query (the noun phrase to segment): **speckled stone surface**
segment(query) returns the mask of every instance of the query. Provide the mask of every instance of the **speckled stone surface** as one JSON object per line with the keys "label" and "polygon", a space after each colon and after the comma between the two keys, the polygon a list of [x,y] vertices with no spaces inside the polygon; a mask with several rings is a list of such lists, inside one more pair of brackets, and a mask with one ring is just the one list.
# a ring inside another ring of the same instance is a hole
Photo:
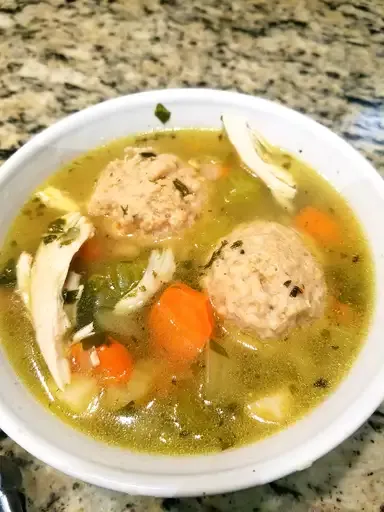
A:
{"label": "speckled stone surface", "polygon": [[[146,89],[181,86],[215,87],[236,90],[269,98],[288,105],[310,115],[343,136],[359,149],[384,173],[384,0],[378,0],[114,0],[0,0],[0,161],[7,158],[35,133],[67,114],[110,97]],[[384,511],[384,414],[379,411],[349,440],[307,470],[269,485],[223,496],[176,500],[172,499],[138,498],[96,488],[62,475],[31,457],[9,439],[0,440],[0,451],[16,459],[23,469],[25,488],[30,510],[34,512],[140,512],[177,511],[206,512],[233,511],[256,512]]]}

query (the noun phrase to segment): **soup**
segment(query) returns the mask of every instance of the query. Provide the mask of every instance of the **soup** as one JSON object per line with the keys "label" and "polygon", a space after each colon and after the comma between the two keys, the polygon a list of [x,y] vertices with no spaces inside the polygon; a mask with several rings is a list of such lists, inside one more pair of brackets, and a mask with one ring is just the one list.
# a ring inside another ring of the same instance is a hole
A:
{"label": "soup", "polygon": [[359,224],[347,203],[329,184],[299,159],[263,142],[260,146],[266,174],[252,175],[252,163],[228,131],[178,130],[142,134],[113,142],[82,155],[55,173],[31,195],[12,225],[2,251],[0,339],[15,370],[31,392],[53,413],[75,428],[99,440],[138,451],[165,454],[196,454],[225,450],[262,439],[295,422],[334,390],[348,371],[364,341],[373,303],[373,271],[369,249]]}

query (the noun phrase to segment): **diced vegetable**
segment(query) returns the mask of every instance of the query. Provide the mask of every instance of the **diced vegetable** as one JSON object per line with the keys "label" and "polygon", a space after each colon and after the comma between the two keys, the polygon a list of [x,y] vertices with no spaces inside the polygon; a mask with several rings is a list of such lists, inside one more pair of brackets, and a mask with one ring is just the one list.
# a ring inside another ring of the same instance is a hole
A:
{"label": "diced vegetable", "polygon": [[172,249],[168,249],[162,252],[156,250],[152,251],[151,255],[149,259],[148,266],[140,282],[121,299],[115,306],[114,311],[119,315],[126,315],[140,308],[149,301],[160,288],[164,284],[171,280],[176,268]]}
{"label": "diced vegetable", "polygon": [[229,167],[221,162],[211,158],[206,158],[202,160],[194,159],[190,159],[187,163],[202,173],[200,174],[210,181],[215,181],[227,175],[229,171]]}
{"label": "diced vegetable", "polygon": [[80,210],[80,206],[73,200],[64,192],[52,186],[47,186],[44,190],[40,191],[35,194],[40,200],[44,204],[49,207],[65,212],[69,213],[73,212],[77,212]]}
{"label": "diced vegetable", "polygon": [[105,383],[112,383],[110,384],[127,382],[131,377],[133,369],[133,360],[131,355],[125,346],[109,337],[108,339],[109,343],[101,345],[96,349],[100,364],[96,367],[97,372],[101,377]]}
{"label": "diced vegetable", "polygon": [[66,385],[63,391],[57,391],[57,397],[62,401],[75,413],[80,414],[86,412],[90,405],[97,396],[99,392],[98,384],[96,379],[92,377],[78,374],[74,374],[70,384]]}
{"label": "diced vegetable", "polygon": [[295,218],[295,224],[297,228],[309,234],[319,242],[325,245],[336,244],[341,242],[341,234],[339,225],[331,215],[311,206],[304,207]]}
{"label": "diced vegetable", "polygon": [[90,357],[90,350],[84,350],[82,343],[78,342],[70,347],[70,356],[71,368],[73,372],[89,373],[93,367]]}
{"label": "diced vegetable", "polygon": [[280,205],[287,209],[291,210],[293,206],[292,202],[296,194],[296,187],[295,182],[291,174],[273,164],[266,162],[261,155],[265,150],[268,145],[264,141],[261,135],[250,129],[247,119],[241,116],[229,114],[223,114],[222,119],[223,125],[229,140],[237,152],[240,158],[245,165],[247,170],[256,177],[260,178],[270,190],[272,194]]}
{"label": "diced vegetable", "polygon": [[231,343],[236,342],[245,349],[253,351],[258,351],[264,348],[265,344],[256,338],[255,334],[251,334],[238,328],[239,327],[228,322],[226,322],[222,325],[222,329],[226,339],[230,340]]}
{"label": "diced vegetable", "polygon": [[263,423],[266,422],[281,422],[285,420],[289,414],[292,403],[292,395],[288,389],[284,388],[276,393],[256,400],[246,405],[245,412],[254,419]]}
{"label": "diced vegetable", "polygon": [[212,307],[206,294],[195,290],[182,283],[172,285],[164,291],[160,298],[153,306],[149,316],[149,323],[150,333],[154,347],[171,360],[186,362],[192,362],[203,349],[213,332],[214,322]]}
{"label": "diced vegetable", "polygon": [[148,396],[154,384],[154,381],[158,373],[158,365],[156,361],[142,360],[136,363],[131,375],[129,382],[120,384],[110,385],[106,388],[102,398],[102,402],[105,407],[110,410],[117,410],[132,402],[139,403]]}

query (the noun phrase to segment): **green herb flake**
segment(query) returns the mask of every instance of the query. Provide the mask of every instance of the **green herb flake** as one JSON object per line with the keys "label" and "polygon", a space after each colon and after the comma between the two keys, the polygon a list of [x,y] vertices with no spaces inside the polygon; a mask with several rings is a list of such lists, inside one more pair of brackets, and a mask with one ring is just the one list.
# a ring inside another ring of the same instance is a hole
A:
{"label": "green herb flake", "polygon": [[211,350],[224,357],[229,358],[229,356],[227,352],[223,346],[215,340],[211,339],[209,343],[209,346]]}
{"label": "green herb flake", "polygon": [[50,223],[48,226],[47,233],[59,234],[64,232],[64,228],[66,224],[66,221],[62,218],[58,218]]}
{"label": "green herb flake", "polygon": [[123,216],[126,216],[128,212],[128,205],[124,207],[125,206],[120,205],[121,211],[122,209]]}
{"label": "green herb flake", "polygon": [[153,270],[152,273],[153,277],[156,279],[158,277],[158,273],[157,272]]}
{"label": "green herb flake", "polygon": [[192,193],[190,191],[188,188],[183,182],[176,178],[177,179],[173,180],[173,183],[176,189],[179,191],[183,198],[188,195]]}
{"label": "green herb flake", "polygon": [[143,285],[139,287],[140,291],[142,292],[146,292],[147,290],[147,288]]}
{"label": "green herb flake", "polygon": [[154,113],[157,118],[164,124],[169,120],[171,116],[171,113],[163,104],[159,103],[156,106]]}
{"label": "green herb flake", "polygon": [[243,246],[243,242],[242,240],[238,240],[236,241],[231,245],[231,249],[234,249],[239,248]]}
{"label": "green herb flake", "polygon": [[80,230],[78,227],[74,226],[70,228],[60,237],[60,246],[63,246],[71,244],[79,235],[80,234]]}
{"label": "green herb flake", "polygon": [[227,240],[223,240],[221,243],[220,247],[215,251],[213,252],[209,261],[208,262],[203,268],[206,269],[210,268],[212,265],[220,256],[224,247],[229,244]]}
{"label": "green herb flake", "polygon": [[42,240],[45,245],[46,245],[56,240],[57,240],[58,235],[54,234],[49,234],[44,236],[43,236]]}

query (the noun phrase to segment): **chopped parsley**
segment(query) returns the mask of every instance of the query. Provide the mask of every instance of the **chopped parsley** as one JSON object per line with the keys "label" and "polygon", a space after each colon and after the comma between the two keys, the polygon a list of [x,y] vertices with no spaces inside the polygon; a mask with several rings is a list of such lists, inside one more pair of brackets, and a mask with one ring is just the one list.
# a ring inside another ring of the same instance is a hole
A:
{"label": "chopped parsley", "polygon": [[326,379],[321,377],[322,378],[317,379],[314,383],[314,387],[319,388],[327,388],[329,384],[327,380]]}
{"label": "chopped parsley", "polygon": [[169,120],[171,116],[171,113],[163,104],[159,103],[156,106],[154,113],[157,118],[164,124]]}
{"label": "chopped parsley", "polygon": [[175,187],[180,193],[184,198],[186,196],[192,193],[190,191],[188,188],[183,182],[176,178],[177,179],[173,180],[173,183]]}
{"label": "chopped parsley", "polygon": [[125,206],[125,207],[121,205],[120,204],[121,211],[122,209],[123,216],[126,216],[128,212],[128,205]]}
{"label": "chopped parsley", "polygon": [[140,155],[141,156],[144,158],[154,158],[158,155],[156,153],[148,151],[143,151],[145,152],[141,152]]}
{"label": "chopped parsley", "polygon": [[228,241],[227,240],[223,240],[221,243],[220,247],[215,251],[212,254],[210,259],[206,265],[202,268],[206,269],[210,268],[215,261],[219,258],[223,249],[228,243]]}
{"label": "chopped parsley", "polygon": [[231,249],[234,249],[239,248],[243,246],[243,242],[242,240],[238,240],[236,241],[231,245]]}

